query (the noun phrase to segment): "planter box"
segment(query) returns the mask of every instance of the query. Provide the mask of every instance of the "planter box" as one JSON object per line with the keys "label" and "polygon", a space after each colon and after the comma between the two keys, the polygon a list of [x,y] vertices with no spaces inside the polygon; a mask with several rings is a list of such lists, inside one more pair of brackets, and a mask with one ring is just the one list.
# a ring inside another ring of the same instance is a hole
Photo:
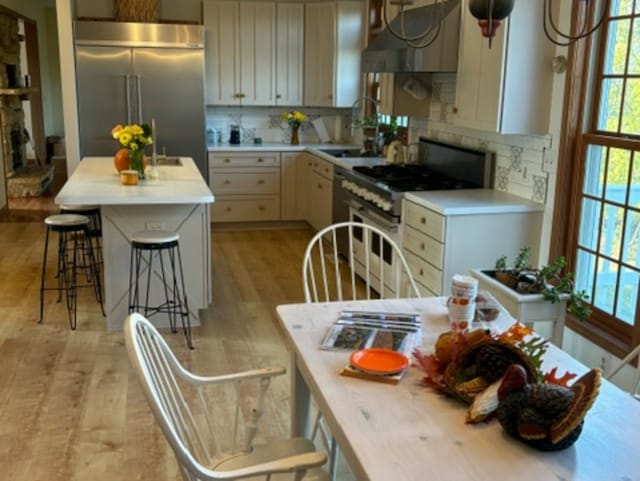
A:
{"label": "planter box", "polygon": [[560,303],[552,303],[544,298],[541,294],[522,294],[496,280],[493,276],[487,273],[493,271],[478,269],[471,269],[471,275],[479,281],[478,289],[489,291],[511,315],[522,323],[529,326],[536,322],[553,322],[553,332],[550,341],[562,348],[563,333],[565,324],[567,302],[570,294],[562,294]]}

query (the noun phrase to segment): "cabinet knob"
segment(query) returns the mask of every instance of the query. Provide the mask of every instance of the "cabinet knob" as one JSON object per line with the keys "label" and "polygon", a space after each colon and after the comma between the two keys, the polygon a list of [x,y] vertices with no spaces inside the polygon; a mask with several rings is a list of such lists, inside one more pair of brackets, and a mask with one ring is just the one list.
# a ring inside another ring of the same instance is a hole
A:
{"label": "cabinet knob", "polygon": [[227,212],[231,212],[232,210],[232,208],[230,207],[226,207],[225,211]]}
{"label": "cabinet knob", "polygon": [[420,247],[421,250],[425,250],[425,246],[424,242],[421,242]]}
{"label": "cabinet knob", "polygon": [[227,185],[231,184],[230,180],[226,180],[225,179],[224,184]]}
{"label": "cabinet knob", "polygon": [[257,183],[260,185],[264,184],[266,182],[262,179],[259,179]]}
{"label": "cabinet knob", "polygon": [[422,225],[423,224],[426,224],[426,218],[424,217],[422,217],[420,221]]}
{"label": "cabinet knob", "polygon": [[247,96],[243,93],[239,93],[236,95],[238,96],[236,97],[241,99],[246,97]]}
{"label": "cabinet knob", "polygon": [[258,163],[260,163],[264,162],[263,158],[259,157],[257,160]]}
{"label": "cabinet knob", "polygon": [[276,99],[278,99],[282,98],[282,95],[280,94],[276,94]]}
{"label": "cabinet knob", "polygon": [[260,211],[264,211],[265,209],[266,208],[262,205],[260,205],[259,207],[258,205],[258,210]]}
{"label": "cabinet knob", "polygon": [[420,276],[423,276],[424,274],[424,269],[422,268],[420,268],[419,273]]}
{"label": "cabinet knob", "polygon": [[454,106],[452,109],[452,113],[457,114],[458,112],[458,107]]}
{"label": "cabinet knob", "polygon": [[228,158],[225,158],[224,161],[224,163],[229,163],[232,161]]}
{"label": "cabinet knob", "polygon": [[318,184],[318,189],[321,190],[322,190],[323,186],[322,188],[322,184]]}

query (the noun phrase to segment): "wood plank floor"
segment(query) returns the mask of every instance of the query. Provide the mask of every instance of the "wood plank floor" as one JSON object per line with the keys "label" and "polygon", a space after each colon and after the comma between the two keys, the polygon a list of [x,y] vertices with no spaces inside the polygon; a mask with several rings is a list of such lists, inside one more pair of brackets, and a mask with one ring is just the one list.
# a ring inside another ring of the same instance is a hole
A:
{"label": "wood plank floor", "polygon": [[[38,325],[39,276],[44,234],[42,222],[0,222],[0,383],[0,479],[39,481],[99,480],[103,481],[146,480],[162,481],[180,479],[174,459],[147,406],[127,358],[122,333],[106,332],[104,319],[89,289],[80,294],[77,331],[69,331],[64,305],[56,303],[52,292],[47,297],[44,324]],[[186,349],[183,335],[166,332],[166,337],[179,358],[189,369],[201,374],[212,374],[276,364],[288,366],[289,356],[276,320],[275,305],[303,301],[300,272],[304,249],[311,236],[309,229],[214,232],[212,245],[214,299],[211,307],[203,314],[203,327],[194,328],[195,351]],[[267,411],[274,419],[263,427],[268,436],[287,435],[289,430],[289,376],[282,376],[272,383]]]}

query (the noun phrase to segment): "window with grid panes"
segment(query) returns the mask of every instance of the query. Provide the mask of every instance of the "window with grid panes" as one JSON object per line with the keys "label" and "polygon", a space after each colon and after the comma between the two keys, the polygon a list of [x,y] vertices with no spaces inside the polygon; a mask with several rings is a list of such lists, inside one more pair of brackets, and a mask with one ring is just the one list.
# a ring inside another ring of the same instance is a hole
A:
{"label": "window with grid panes", "polygon": [[571,227],[569,254],[574,260],[573,268],[577,290],[585,290],[589,295],[593,310],[590,322],[604,333],[626,345],[632,345],[640,341],[640,323],[638,319],[638,305],[640,282],[640,0],[610,0],[611,9],[600,35],[597,62],[592,63],[595,90],[586,95],[584,100],[593,102],[591,109],[592,114],[587,132],[578,136],[579,145],[577,166],[581,175],[576,180],[569,204],[578,208]]}

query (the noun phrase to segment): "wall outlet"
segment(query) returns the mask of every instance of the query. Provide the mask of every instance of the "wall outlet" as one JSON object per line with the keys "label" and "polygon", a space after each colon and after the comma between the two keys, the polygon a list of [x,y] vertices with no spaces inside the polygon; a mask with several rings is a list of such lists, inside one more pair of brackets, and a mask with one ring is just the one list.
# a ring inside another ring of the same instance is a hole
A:
{"label": "wall outlet", "polygon": [[166,230],[166,224],[163,222],[157,222],[149,221],[145,223],[146,229],[147,230]]}

